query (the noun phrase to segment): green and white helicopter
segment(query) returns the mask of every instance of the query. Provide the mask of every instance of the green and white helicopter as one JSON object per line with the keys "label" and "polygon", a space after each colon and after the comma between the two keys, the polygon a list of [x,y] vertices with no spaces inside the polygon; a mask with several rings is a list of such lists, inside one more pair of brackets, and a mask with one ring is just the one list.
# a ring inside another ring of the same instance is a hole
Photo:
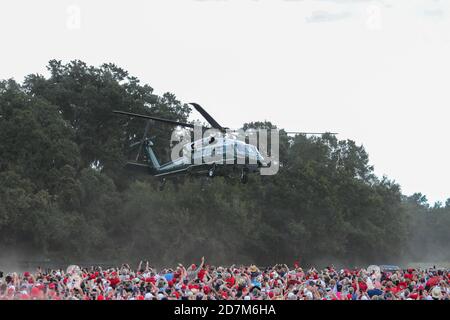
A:
{"label": "green and white helicopter", "polygon": [[[127,162],[126,167],[130,169],[142,171],[161,179],[161,190],[167,178],[184,175],[213,177],[217,176],[232,177],[238,174],[242,183],[247,183],[249,173],[259,172],[263,168],[267,168],[278,159],[264,157],[255,145],[246,142],[238,139],[229,128],[223,127],[197,103],[190,103],[207,121],[212,127],[197,126],[191,123],[186,123],[150,116],[121,111],[113,111],[114,113],[136,118],[148,119],[142,139],[129,147],[139,146],[135,160]],[[183,144],[180,148],[180,156],[165,163],[161,164],[153,149],[153,143],[148,137],[148,133],[152,120],[186,128],[198,128],[204,131],[214,129],[212,135]],[[307,134],[319,134],[317,133],[303,133]]]}

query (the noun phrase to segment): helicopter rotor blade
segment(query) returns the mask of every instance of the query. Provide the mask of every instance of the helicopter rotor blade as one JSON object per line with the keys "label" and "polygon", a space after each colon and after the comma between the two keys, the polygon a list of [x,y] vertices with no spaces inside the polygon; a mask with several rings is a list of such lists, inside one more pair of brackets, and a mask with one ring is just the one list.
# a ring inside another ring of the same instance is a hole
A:
{"label": "helicopter rotor blade", "polygon": [[[282,131],[286,133],[287,134],[297,134],[314,135],[321,135],[325,134],[338,135],[338,133],[328,132],[303,132],[289,131],[285,131],[282,129],[277,131]],[[229,130],[230,133],[239,133],[241,129]],[[259,129],[253,129],[256,131]]]}
{"label": "helicopter rotor blade", "polygon": [[114,113],[124,115],[132,117],[136,117],[154,120],[157,121],[174,125],[179,126],[193,128],[196,126],[193,124],[187,123],[170,120],[157,117],[150,116],[131,113],[123,111],[118,111],[116,110],[112,112]]}
{"label": "helicopter rotor blade", "polygon": [[211,115],[198,104],[196,103],[188,103],[191,105],[203,116],[212,127],[213,128],[218,129],[222,131],[225,131],[227,128],[222,127]]}
{"label": "helicopter rotor blade", "polygon": [[284,131],[288,134],[297,134],[314,135],[321,135],[325,134],[338,135],[338,133],[326,132],[300,132],[288,131]]}
{"label": "helicopter rotor blade", "polygon": [[[136,117],[153,120],[182,127],[194,128],[197,126],[190,123],[186,123],[173,120],[166,119],[145,115],[138,114],[122,111],[115,110],[113,113],[124,115],[131,117]],[[222,132],[226,132],[230,130],[229,128],[223,127],[197,103],[189,103],[203,116],[214,129],[218,129]],[[327,133],[332,135],[336,135],[339,133],[321,132],[304,132],[284,131],[288,134],[294,134],[317,135],[322,135]],[[144,135],[142,142],[145,139],[149,128],[149,121],[147,124]],[[202,126],[201,126],[203,130],[212,128]],[[232,133],[239,130],[231,130]]]}

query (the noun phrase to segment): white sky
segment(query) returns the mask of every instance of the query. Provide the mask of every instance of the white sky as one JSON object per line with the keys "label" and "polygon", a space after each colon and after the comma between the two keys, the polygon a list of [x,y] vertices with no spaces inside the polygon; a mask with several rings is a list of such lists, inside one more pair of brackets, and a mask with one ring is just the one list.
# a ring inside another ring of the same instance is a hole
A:
{"label": "white sky", "polygon": [[70,1],[59,0],[1,0],[0,5],[0,79],[12,77],[19,81],[28,73],[45,73],[45,67],[50,59],[80,59],[95,66],[108,61],[115,63],[152,86],[158,94],[171,91],[183,102],[195,101],[202,105],[223,125],[236,128],[245,122],[266,119],[285,129],[295,131],[336,131],[341,139],[349,138],[365,146],[378,175],[385,175],[401,184],[404,194],[422,192],[432,201],[445,201],[450,195],[450,156],[447,127],[450,113],[450,1],[442,0],[190,0]]}

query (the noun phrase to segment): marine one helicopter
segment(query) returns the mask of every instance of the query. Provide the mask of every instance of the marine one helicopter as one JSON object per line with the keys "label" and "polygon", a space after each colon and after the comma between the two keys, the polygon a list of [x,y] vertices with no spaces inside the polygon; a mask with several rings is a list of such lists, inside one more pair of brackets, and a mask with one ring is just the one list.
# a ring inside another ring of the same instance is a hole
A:
{"label": "marine one helicopter", "polygon": [[[131,117],[147,119],[142,139],[129,147],[139,146],[135,160],[127,162],[126,168],[145,172],[161,179],[160,190],[164,187],[167,178],[183,175],[215,177],[220,176],[229,177],[239,173],[240,181],[245,184],[248,180],[248,174],[258,172],[263,168],[268,168],[273,160],[263,156],[256,146],[237,139],[228,128],[222,126],[197,103],[189,103],[204,117],[211,127],[197,126],[193,124],[122,111],[113,111],[114,113]],[[211,135],[185,144],[181,146],[182,155],[163,164],[160,163],[153,149],[153,142],[147,137],[152,120],[186,128],[206,130],[214,129]],[[307,134],[321,134],[319,133],[303,133]]]}

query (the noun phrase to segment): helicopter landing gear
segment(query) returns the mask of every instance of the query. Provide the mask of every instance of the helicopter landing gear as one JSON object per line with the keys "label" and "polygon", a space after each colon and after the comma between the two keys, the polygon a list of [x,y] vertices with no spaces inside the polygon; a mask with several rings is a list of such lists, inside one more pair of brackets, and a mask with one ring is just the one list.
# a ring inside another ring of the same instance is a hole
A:
{"label": "helicopter landing gear", "polygon": [[243,168],[241,172],[240,179],[240,180],[242,184],[246,184],[248,181],[248,169],[244,168]]}
{"label": "helicopter landing gear", "polygon": [[209,169],[208,173],[208,177],[210,177],[211,178],[215,176],[216,166],[215,162],[212,167]]}
{"label": "helicopter landing gear", "polygon": [[164,177],[160,182],[159,187],[159,191],[163,191],[166,183],[166,179]]}

